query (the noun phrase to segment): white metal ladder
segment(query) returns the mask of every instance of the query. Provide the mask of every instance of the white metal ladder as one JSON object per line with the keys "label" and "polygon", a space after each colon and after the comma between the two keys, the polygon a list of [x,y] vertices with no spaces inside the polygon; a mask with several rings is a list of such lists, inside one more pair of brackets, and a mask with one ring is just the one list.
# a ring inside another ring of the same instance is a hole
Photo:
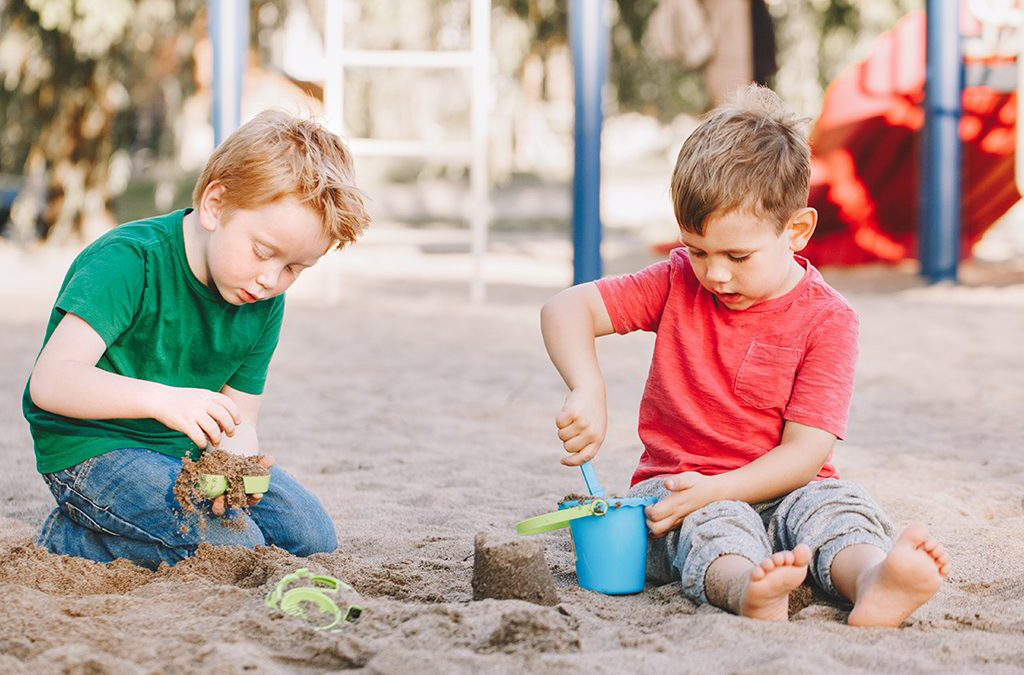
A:
{"label": "white metal ladder", "polygon": [[[354,154],[390,157],[440,157],[469,159],[471,197],[468,210],[471,234],[472,275],[469,295],[474,302],[482,302],[486,291],[483,275],[483,258],[485,254],[490,213],[488,189],[488,125],[491,0],[471,0],[471,49],[443,51],[385,50],[345,50],[344,45],[344,0],[325,0],[325,40],[326,66],[324,96],[325,115],[328,128],[343,136]],[[471,137],[470,141],[436,143],[422,140],[389,140],[345,137],[343,92],[345,67],[390,68],[470,69],[472,74],[471,119]]]}

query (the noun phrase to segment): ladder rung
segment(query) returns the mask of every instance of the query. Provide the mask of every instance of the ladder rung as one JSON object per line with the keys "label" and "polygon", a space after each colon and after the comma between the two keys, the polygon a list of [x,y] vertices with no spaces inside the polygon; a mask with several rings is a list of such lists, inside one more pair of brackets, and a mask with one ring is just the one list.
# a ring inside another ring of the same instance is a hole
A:
{"label": "ladder rung", "polygon": [[442,68],[467,68],[473,65],[473,52],[452,50],[438,51],[387,50],[343,50],[340,59],[343,66],[374,67]]}
{"label": "ladder rung", "polygon": [[347,142],[352,152],[356,155],[386,157],[435,157],[469,159],[472,153],[472,144],[467,141],[438,141],[349,138]]}

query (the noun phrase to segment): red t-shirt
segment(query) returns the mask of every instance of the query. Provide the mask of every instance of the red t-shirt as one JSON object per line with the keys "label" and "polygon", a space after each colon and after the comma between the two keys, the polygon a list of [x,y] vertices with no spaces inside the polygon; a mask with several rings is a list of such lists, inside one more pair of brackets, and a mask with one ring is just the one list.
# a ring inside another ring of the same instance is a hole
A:
{"label": "red t-shirt", "polygon": [[[740,311],[728,309],[698,283],[685,249],[675,249],[669,259],[631,275],[600,280],[597,285],[617,333],[645,330],[657,333],[650,371],[639,413],[639,434],[645,448],[632,479],[632,485],[653,476],[691,471],[713,476],[745,465],[779,445],[786,419],[843,437],[846,430],[857,355],[858,320],[855,312],[804,257],[795,258],[807,270],[796,287],[786,294]],[[830,457],[816,478],[838,477]]]}

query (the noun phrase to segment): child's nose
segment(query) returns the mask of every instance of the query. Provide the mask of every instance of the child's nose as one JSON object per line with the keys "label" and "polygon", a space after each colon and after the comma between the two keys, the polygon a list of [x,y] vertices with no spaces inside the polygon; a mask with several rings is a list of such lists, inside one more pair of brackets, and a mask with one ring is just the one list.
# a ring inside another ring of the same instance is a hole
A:
{"label": "child's nose", "polygon": [[713,262],[709,262],[707,269],[707,278],[711,281],[719,283],[723,283],[729,281],[732,276],[726,266],[720,263]]}
{"label": "child's nose", "polygon": [[257,283],[267,289],[273,289],[276,284],[279,271],[271,270],[264,270],[256,278]]}

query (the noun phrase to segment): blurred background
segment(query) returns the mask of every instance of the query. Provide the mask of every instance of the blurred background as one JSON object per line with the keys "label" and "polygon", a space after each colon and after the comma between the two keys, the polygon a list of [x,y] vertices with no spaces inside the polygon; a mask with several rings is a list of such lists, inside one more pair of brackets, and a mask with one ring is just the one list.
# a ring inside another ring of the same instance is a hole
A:
{"label": "blurred background", "polygon": [[[807,254],[817,265],[879,263],[914,269],[917,198],[916,160],[924,66],[922,0],[608,0],[609,54],[601,145],[603,248],[606,273],[624,272],[670,248],[677,235],[668,194],[669,177],[680,145],[703,113],[739,84],[755,80],[775,88],[788,105],[811,120],[816,156],[812,202],[822,214],[819,245]],[[81,247],[116,224],[188,206],[193,183],[215,143],[212,122],[212,56],[207,3],[194,0],[0,0],[0,262],[19,282],[0,301],[52,296],[69,261]],[[491,0],[486,151],[489,234],[484,275],[488,283],[552,286],[570,284],[574,105],[568,2],[556,0]],[[340,18],[345,50],[468,50],[471,42],[471,0],[254,0],[249,6],[249,45],[242,89],[241,121],[270,106],[323,117],[329,17]],[[331,301],[346,274],[401,280],[422,274],[457,285],[472,275],[469,235],[470,161],[455,152],[419,157],[358,150],[357,173],[375,221],[364,242],[322,267],[299,293]],[[1024,280],[1024,229],[1013,182],[1016,80],[1005,86],[967,77],[961,132],[965,146],[964,211],[985,213],[977,223],[964,216],[964,253],[974,262],[1000,266],[1008,279]],[[464,144],[470,139],[472,82],[466,69],[348,66],[344,73],[342,134],[353,139],[418,139],[436,148]],[[985,65],[982,80],[1015,61],[1020,10],[1013,0],[965,0],[961,23],[965,56]],[[984,90],[971,109],[971,85]],[[843,91],[844,76],[858,91]]]}

